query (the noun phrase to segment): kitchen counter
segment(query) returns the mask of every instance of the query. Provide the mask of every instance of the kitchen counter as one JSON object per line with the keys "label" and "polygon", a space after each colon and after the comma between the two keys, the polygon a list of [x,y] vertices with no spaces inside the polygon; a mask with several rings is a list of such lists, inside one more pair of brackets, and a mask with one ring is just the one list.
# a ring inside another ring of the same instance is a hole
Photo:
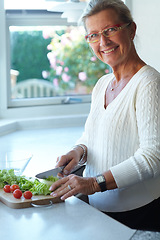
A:
{"label": "kitchen counter", "polygon": [[[97,210],[86,203],[75,197],[72,197],[61,203],[54,204],[50,207],[37,208],[33,207],[24,209],[13,209],[6,206],[0,202],[0,226],[1,240],[19,240],[21,239],[26,240],[30,239],[39,240],[43,239],[50,240],[75,240],[91,240],[89,239],[95,240],[99,239],[103,240],[156,240],[160,239],[160,233],[137,231],[131,229],[123,225]],[[54,167],[57,156],[65,153],[72,147],[77,139],[81,136],[84,127],[75,127],[71,128],[41,129],[16,131],[0,137],[0,141],[1,151],[15,151],[19,150],[28,151],[33,154],[33,158],[25,170],[25,174],[29,176],[35,176],[36,173],[47,170]]]}
{"label": "kitchen counter", "polygon": [[75,197],[72,197],[62,203],[58,203],[54,204],[50,207],[42,207],[40,208],[34,207],[23,209],[13,209],[8,207],[1,203],[0,204],[0,225],[1,239],[10,240],[10,239],[14,240],[21,239],[26,240],[30,239],[39,240],[45,239],[50,240],[80,240],[84,239],[91,240],[95,240],[99,239],[104,240],[128,240],[134,235],[135,231],[130,229],[107,216],[84,202],[80,200]]}

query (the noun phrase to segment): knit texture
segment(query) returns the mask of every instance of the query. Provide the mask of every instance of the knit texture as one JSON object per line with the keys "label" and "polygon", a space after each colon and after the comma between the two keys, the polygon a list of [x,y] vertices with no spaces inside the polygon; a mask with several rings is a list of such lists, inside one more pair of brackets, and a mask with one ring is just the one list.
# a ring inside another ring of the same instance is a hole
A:
{"label": "knit texture", "polygon": [[[153,68],[147,65],[139,70],[132,78],[116,98],[104,109],[104,97],[107,86],[114,76],[113,74],[103,76],[97,83],[93,90],[92,97],[91,110],[85,125],[85,130],[82,136],[77,142],[86,145],[88,149],[87,164],[84,176],[94,176],[110,169],[114,177],[118,187],[116,191],[108,191],[104,195],[107,202],[107,195],[111,194],[113,197],[118,198],[116,203],[120,207],[117,209],[125,210],[125,205],[118,202],[121,193],[123,192],[123,199],[125,199],[127,210],[143,205],[143,196],[146,198],[147,203],[160,196],[160,189],[157,193],[157,188],[153,189],[155,184],[160,184],[160,99],[160,74]],[[143,192],[143,195],[140,194],[136,198],[136,204],[128,199],[138,191]],[[94,206],[94,200],[95,196],[93,195],[90,199]],[[98,204],[98,208],[101,208],[101,201],[95,204]],[[108,207],[105,204],[103,209],[108,211]],[[144,192],[144,184],[146,190]],[[129,205],[127,205],[127,201],[129,201]],[[125,189],[127,193],[125,196]]]}

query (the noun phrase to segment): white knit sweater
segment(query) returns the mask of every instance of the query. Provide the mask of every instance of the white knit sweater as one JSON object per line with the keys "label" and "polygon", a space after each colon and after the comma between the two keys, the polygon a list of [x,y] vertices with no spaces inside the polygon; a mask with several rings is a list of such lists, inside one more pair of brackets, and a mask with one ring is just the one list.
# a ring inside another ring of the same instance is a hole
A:
{"label": "white knit sweater", "polygon": [[86,145],[88,149],[87,163],[84,176],[94,176],[110,169],[114,177],[118,187],[117,189],[96,193],[89,196],[90,204],[103,211],[124,211],[134,209],[150,202],[160,196],[160,74],[150,66],[146,65],[139,70],[115,99],[104,110],[104,97],[107,86],[114,76],[113,74],[103,76],[97,83],[93,90],[92,97],[91,110],[85,125],[85,130],[82,136],[77,142]]}

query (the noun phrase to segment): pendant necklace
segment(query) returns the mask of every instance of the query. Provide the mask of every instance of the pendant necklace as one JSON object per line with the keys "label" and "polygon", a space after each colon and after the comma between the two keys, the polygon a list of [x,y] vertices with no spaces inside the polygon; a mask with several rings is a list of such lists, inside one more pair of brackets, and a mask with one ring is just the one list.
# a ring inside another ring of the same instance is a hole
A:
{"label": "pendant necklace", "polygon": [[[115,91],[113,90],[115,89],[121,84],[121,80],[120,82],[117,86],[113,87],[110,88],[111,91]],[[113,83],[114,78],[112,81]]]}

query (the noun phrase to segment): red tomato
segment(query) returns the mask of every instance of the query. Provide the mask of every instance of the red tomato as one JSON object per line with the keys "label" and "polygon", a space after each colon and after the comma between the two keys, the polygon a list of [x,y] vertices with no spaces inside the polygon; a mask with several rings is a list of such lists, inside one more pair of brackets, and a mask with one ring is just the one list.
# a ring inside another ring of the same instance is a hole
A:
{"label": "red tomato", "polygon": [[16,189],[15,191],[14,189],[13,196],[18,199],[21,198],[22,194],[22,191],[20,189]]}
{"label": "red tomato", "polygon": [[14,190],[19,189],[21,188],[16,184],[12,184],[14,185],[11,185],[10,190],[12,192],[14,192]]}
{"label": "red tomato", "polygon": [[10,193],[11,192],[10,187],[10,185],[5,185],[4,188],[3,188],[6,193]]}
{"label": "red tomato", "polygon": [[28,191],[25,191],[23,195],[25,199],[31,199],[32,195],[32,192]]}

